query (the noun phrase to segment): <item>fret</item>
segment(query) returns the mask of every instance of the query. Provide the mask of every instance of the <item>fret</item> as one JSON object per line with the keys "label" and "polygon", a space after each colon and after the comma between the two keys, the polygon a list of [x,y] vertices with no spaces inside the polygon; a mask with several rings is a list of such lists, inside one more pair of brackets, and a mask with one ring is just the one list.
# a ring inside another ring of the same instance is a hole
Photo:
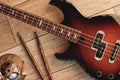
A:
{"label": "fret", "polygon": [[75,42],[77,37],[77,31],[76,31],[72,29],[72,32],[71,37],[72,35],[71,40],[73,42]]}
{"label": "fret", "polygon": [[[51,27],[50,25],[46,28],[46,31],[52,33],[50,32],[52,28]],[[50,24],[50,23],[49,23]]]}
{"label": "fret", "polygon": [[41,29],[46,31],[47,25],[48,27],[48,22],[44,20],[42,20],[42,23],[40,29],[41,27]]}
{"label": "fret", "polygon": [[38,26],[39,21],[39,17],[38,19],[35,15],[34,18],[32,22],[33,24],[33,26]]}
{"label": "fret", "polygon": [[[32,16],[28,14],[24,14],[23,16],[23,20],[25,20],[25,22],[31,25],[33,25],[32,21],[34,20],[30,17]],[[25,16],[26,16],[26,17],[25,18]]]}
{"label": "fret", "polygon": [[47,23],[47,21],[43,20],[42,19],[41,29],[44,30],[46,29],[46,26],[48,26]]}
{"label": "fret", "polygon": [[53,23],[49,22],[49,27],[47,24],[47,31],[53,34]]}
{"label": "fret", "polygon": [[29,19],[31,15],[27,13],[24,12],[22,15],[22,20],[27,23],[31,25],[32,25],[32,21],[33,20]]}
{"label": "fret", "polygon": [[[22,17],[18,14],[20,13],[16,10],[12,9],[11,10],[10,16],[11,16],[17,19],[20,19]],[[14,14],[12,14],[12,11],[14,11]]]}
{"label": "fret", "polygon": [[51,33],[54,34],[56,27],[53,31],[53,29],[55,26],[56,25],[48,21],[48,23],[46,27],[46,30]]}
{"label": "fret", "polygon": [[48,27],[50,27],[51,26],[49,21],[44,21],[46,25],[44,28],[46,28],[43,30],[48,31]]}
{"label": "fret", "polygon": [[54,34],[60,37],[61,33],[60,35],[60,29],[59,25],[55,25],[55,29],[54,32],[55,30]]}
{"label": "fret", "polygon": [[69,28],[65,29],[67,30],[67,36],[66,34],[65,38],[73,42],[76,40],[73,38],[75,34],[76,36],[76,31],[72,30],[74,29]]}
{"label": "fret", "polygon": [[18,15],[17,16],[18,10],[15,10],[15,14],[13,15],[16,19],[20,19],[17,17]]}
{"label": "fret", "polygon": [[77,43],[80,39],[80,37],[83,41],[84,39],[80,31],[77,31],[78,33]]}
{"label": "fret", "polygon": [[14,11],[14,14],[13,14],[17,19],[22,20],[24,19],[22,17],[24,13],[20,11],[17,11],[13,9],[12,11]]}
{"label": "fret", "polygon": [[4,7],[4,10],[8,11],[8,14],[6,15],[10,15],[11,12],[10,7]]}
{"label": "fret", "polygon": [[2,7],[0,8],[2,13],[9,16],[13,17],[15,17],[11,15],[12,13],[12,8],[8,6],[3,5],[1,4],[0,6]]}
{"label": "fret", "polygon": [[73,43],[74,39],[73,36],[74,38],[74,30],[71,29],[70,33],[71,31],[71,33],[69,37],[69,41],[70,39]]}
{"label": "fret", "polygon": [[36,25],[34,23],[34,16],[33,16],[29,14],[26,15],[25,13],[26,17],[26,22],[32,25]]}
{"label": "fret", "polygon": [[[35,17],[33,15],[31,24],[34,25],[34,21]],[[30,17],[31,17],[31,16],[30,15]]]}
{"label": "fret", "polygon": [[1,8],[3,13],[7,15],[9,14],[9,11],[4,7],[6,6],[2,6]]}
{"label": "fret", "polygon": [[23,15],[23,19],[28,23],[32,25],[34,25],[34,22],[33,24],[34,20],[34,16],[29,14],[24,13],[26,14]]}
{"label": "fret", "polygon": [[80,37],[80,32],[78,31],[63,25],[59,24],[57,24],[55,23],[40,17],[34,15],[24,11],[11,7],[0,3],[0,12],[2,13],[10,16],[20,20],[31,25],[39,28],[46,31],[56,35],[60,37],[62,37],[73,42],[77,43]]}
{"label": "fret", "polygon": [[18,10],[12,9],[9,7],[9,11],[10,9],[9,13],[10,11],[9,16],[14,17],[18,19]]}
{"label": "fret", "polygon": [[51,26],[49,28],[49,32],[52,33],[53,32],[52,28],[53,30],[53,23],[50,23]]}

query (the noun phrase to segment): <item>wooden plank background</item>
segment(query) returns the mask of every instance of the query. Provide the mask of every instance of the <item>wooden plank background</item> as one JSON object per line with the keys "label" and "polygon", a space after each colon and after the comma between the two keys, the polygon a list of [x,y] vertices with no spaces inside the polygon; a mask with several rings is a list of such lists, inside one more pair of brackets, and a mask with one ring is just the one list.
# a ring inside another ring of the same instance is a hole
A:
{"label": "wooden plank background", "polygon": [[[40,54],[37,47],[36,42],[34,39],[33,31],[34,33],[34,31],[38,32],[40,40],[41,40],[43,48],[44,48],[45,52],[45,54],[49,63],[52,74],[54,78],[54,80],[94,80],[94,78],[92,78],[87,74],[83,71],[83,70],[74,60],[72,61],[63,61],[57,60],[54,56],[55,53],[62,52],[66,50],[69,44],[68,45],[68,41],[65,40],[48,33],[39,29],[37,29],[29,25],[17,20],[7,16],[0,14],[0,56],[4,54],[11,53],[17,54],[18,55],[25,61],[27,68],[27,75],[26,80],[36,80],[40,79],[29,58],[21,45],[17,36],[16,35],[17,32],[20,32],[21,36],[22,35],[30,49],[33,54],[34,57],[39,65],[39,66],[45,74],[47,80],[47,75],[45,71],[44,66],[41,59]],[[62,12],[57,8],[48,4],[50,0],[0,0],[0,2],[2,2],[10,5],[24,10],[43,17],[60,23],[63,19],[64,17]],[[70,2],[77,7],[78,10],[87,17],[90,17],[103,14],[114,14],[119,15],[120,13],[120,1],[118,0],[68,0],[68,2]]]}

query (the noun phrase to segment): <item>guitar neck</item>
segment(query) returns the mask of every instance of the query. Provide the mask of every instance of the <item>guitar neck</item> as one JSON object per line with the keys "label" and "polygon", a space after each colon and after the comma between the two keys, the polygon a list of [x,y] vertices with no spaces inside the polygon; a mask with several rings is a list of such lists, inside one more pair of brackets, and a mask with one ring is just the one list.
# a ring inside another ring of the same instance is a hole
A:
{"label": "guitar neck", "polygon": [[17,19],[33,26],[41,29],[55,35],[66,39],[72,42],[77,43],[78,43],[78,41],[80,37],[81,32],[77,30],[73,29],[61,24],[58,24],[54,22],[48,20],[38,16],[24,11],[16,8],[14,8],[8,5],[1,3],[0,4],[0,12],[4,14]]}

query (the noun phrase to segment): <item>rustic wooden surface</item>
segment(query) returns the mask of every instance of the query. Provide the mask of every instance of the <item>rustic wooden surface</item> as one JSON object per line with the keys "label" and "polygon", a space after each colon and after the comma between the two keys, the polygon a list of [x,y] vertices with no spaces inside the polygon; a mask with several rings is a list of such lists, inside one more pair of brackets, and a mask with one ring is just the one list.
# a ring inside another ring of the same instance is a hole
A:
{"label": "rustic wooden surface", "polygon": [[[26,80],[41,80],[33,66],[30,60],[25,51],[21,45],[17,36],[16,35],[17,32],[19,32],[25,40],[30,49],[33,54],[34,57],[39,65],[39,66],[45,74],[47,80],[47,75],[44,68],[41,58],[39,54],[40,54],[37,47],[36,42],[34,39],[34,31],[38,32],[42,45],[45,51],[45,54],[47,58],[54,80],[94,80],[94,79],[84,72],[82,68],[74,61],[64,61],[58,60],[54,57],[54,53],[62,52],[66,50],[68,46],[68,41],[65,40],[47,33],[39,29],[37,29],[29,25],[17,20],[7,16],[0,14],[0,56],[4,54],[11,53],[17,54],[18,55],[25,61],[27,68],[27,75]],[[50,0],[0,0],[0,2],[2,2],[16,7],[32,13],[57,22],[61,22],[62,21],[64,16],[63,15],[61,11],[57,8],[48,4]],[[120,1],[118,0],[67,0],[72,3],[76,6],[78,6],[77,8],[87,17],[89,17],[104,14],[120,14]]]}

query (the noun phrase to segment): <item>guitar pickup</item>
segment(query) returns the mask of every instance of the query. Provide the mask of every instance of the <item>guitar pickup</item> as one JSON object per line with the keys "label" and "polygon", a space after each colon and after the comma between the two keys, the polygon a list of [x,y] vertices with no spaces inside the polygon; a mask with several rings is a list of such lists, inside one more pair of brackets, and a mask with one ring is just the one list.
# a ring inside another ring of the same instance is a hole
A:
{"label": "guitar pickup", "polygon": [[102,59],[106,46],[106,44],[105,43],[101,43],[99,46],[98,50],[95,55],[95,59],[100,60]]}
{"label": "guitar pickup", "polygon": [[120,44],[120,40],[117,40],[114,46],[110,57],[109,60],[110,63],[114,63],[114,62],[119,51]]}
{"label": "guitar pickup", "polygon": [[107,45],[103,40],[104,36],[104,32],[102,31],[98,31],[94,40],[92,47],[93,50],[96,50],[95,56],[94,56],[96,60],[101,60],[103,56],[104,52],[106,48],[106,44]]}

